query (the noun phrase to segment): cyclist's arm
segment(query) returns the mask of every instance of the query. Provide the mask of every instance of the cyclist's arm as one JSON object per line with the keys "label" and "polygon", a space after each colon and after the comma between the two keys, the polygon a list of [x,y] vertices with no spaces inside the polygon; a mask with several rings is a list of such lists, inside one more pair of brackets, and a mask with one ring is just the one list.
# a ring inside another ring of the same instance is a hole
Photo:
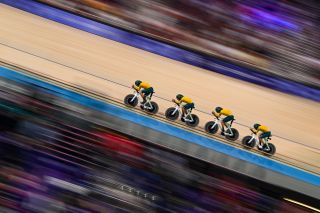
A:
{"label": "cyclist's arm", "polygon": [[221,113],[217,113],[214,111],[212,111],[212,114],[217,117],[220,117],[221,115]]}
{"label": "cyclist's arm", "polygon": [[253,128],[249,129],[256,134],[260,131]]}
{"label": "cyclist's arm", "polygon": [[184,103],[182,102],[187,103],[188,103],[187,99],[188,100],[184,95],[183,99],[182,97],[181,100],[176,100],[176,103],[179,104]]}
{"label": "cyclist's arm", "polygon": [[142,88],[140,86],[138,87],[135,85],[133,85],[133,88],[138,91]]}
{"label": "cyclist's arm", "polygon": [[257,130],[258,133],[260,130],[261,133],[266,131],[265,130],[262,126],[259,126]]}
{"label": "cyclist's arm", "polygon": [[180,100],[174,99],[174,101],[175,103],[180,105],[182,102],[182,100]]}

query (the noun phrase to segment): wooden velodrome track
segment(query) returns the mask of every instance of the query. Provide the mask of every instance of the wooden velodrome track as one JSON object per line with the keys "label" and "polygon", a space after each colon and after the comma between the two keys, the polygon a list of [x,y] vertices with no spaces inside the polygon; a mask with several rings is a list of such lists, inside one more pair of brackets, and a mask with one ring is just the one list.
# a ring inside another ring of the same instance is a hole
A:
{"label": "wooden velodrome track", "polygon": [[[231,109],[235,113],[237,124],[233,125],[240,130],[240,138],[250,133],[247,126],[260,122],[270,127],[275,136],[272,141],[277,147],[276,158],[280,158],[314,173],[320,174],[320,140],[318,135],[320,126],[320,104],[316,102],[278,92],[225,76],[166,58],[135,48],[90,34],[4,5],[0,3],[0,60],[9,63],[26,68],[65,83],[75,85],[100,94],[111,97],[115,100],[122,100],[125,95],[133,91],[128,88],[137,78],[149,82],[154,86],[158,97],[153,98],[160,104],[160,113],[173,104],[168,101],[178,93],[192,97],[198,110],[209,113],[217,105]],[[201,120],[200,126],[213,117],[198,111]]]}

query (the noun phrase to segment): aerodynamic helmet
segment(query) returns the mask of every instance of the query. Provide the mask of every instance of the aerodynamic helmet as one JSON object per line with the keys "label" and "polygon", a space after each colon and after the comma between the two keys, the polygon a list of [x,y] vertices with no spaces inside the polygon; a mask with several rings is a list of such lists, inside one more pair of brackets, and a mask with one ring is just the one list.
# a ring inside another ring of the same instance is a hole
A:
{"label": "aerodynamic helmet", "polygon": [[253,125],[254,129],[258,130],[257,129],[262,125],[259,124],[255,124]]}
{"label": "aerodynamic helmet", "polygon": [[135,82],[136,87],[137,86],[139,86],[142,82],[143,81],[137,80]]}
{"label": "aerodynamic helmet", "polygon": [[178,94],[177,96],[176,94],[176,99],[179,100],[180,100],[184,97],[183,96],[182,94]]}
{"label": "aerodynamic helmet", "polygon": [[222,107],[216,107],[215,110],[217,113],[220,113],[222,109]]}

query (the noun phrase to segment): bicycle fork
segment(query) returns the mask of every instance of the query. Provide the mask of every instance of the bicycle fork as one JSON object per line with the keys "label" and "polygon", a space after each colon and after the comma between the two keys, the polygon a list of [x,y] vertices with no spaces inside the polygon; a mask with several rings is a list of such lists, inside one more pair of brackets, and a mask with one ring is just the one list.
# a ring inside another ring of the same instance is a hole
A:
{"label": "bicycle fork", "polygon": [[256,140],[255,134],[253,134],[252,133],[251,138],[248,142],[248,144],[250,144],[254,141]]}
{"label": "bicycle fork", "polygon": [[134,96],[131,100],[131,102],[134,102],[137,97],[138,99],[139,93],[137,91],[134,95]]}
{"label": "bicycle fork", "polygon": [[172,116],[176,114],[179,109],[179,106],[176,106],[175,109],[171,114]]}

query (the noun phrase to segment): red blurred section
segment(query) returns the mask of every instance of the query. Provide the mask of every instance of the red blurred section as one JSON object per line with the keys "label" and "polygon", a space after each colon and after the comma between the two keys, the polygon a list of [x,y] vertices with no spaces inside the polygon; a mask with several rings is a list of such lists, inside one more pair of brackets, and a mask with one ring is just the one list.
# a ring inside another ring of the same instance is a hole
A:
{"label": "red blurred section", "polygon": [[[58,212],[86,213],[91,212],[175,212],[196,213],[219,212],[288,212],[292,213],[309,212],[304,208],[300,207],[283,200],[284,196],[306,202],[306,198],[280,190],[278,186],[272,186],[185,155],[123,134],[116,133],[106,127],[96,124],[98,116],[100,124],[106,122],[105,115],[52,94],[48,100],[48,94],[53,92],[45,89],[0,78],[0,110],[0,212],[35,212],[39,213]],[[34,107],[35,100],[39,103]],[[11,85],[5,87],[1,85]]]}
{"label": "red blurred section", "polygon": [[119,136],[114,135],[110,133],[101,132],[95,133],[95,134],[102,139],[103,146],[108,149],[113,151],[119,154],[123,154],[130,155],[141,158],[143,157],[144,150],[143,146],[133,141],[124,138]]}

